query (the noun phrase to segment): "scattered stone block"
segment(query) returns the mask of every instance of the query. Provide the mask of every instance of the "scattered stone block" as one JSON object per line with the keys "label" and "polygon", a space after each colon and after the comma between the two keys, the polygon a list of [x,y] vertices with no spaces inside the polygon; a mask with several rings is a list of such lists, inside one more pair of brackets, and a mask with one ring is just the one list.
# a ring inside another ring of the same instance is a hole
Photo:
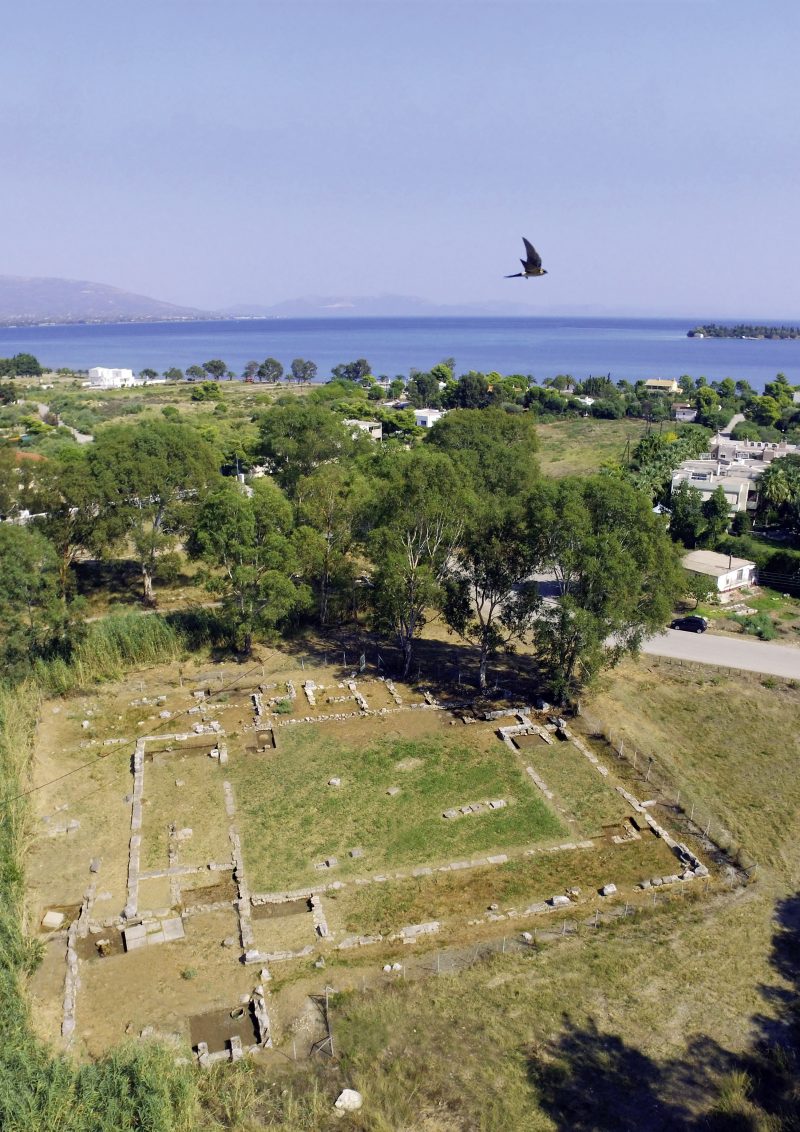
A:
{"label": "scattered stone block", "polygon": [[350,858],[357,859],[363,858],[364,854],[364,850],[361,848],[352,848],[349,851]]}
{"label": "scattered stone block", "polygon": [[571,902],[568,896],[561,894],[551,896],[547,902],[551,907],[562,907],[569,906]]}
{"label": "scattered stone block", "polygon": [[400,787],[392,786],[386,790],[386,794],[391,797],[397,796],[400,792]]}
{"label": "scattered stone block", "polygon": [[458,815],[458,811],[452,808],[443,812],[442,817],[449,820],[455,819]]}
{"label": "scattered stone block", "polygon": [[337,777],[332,777],[334,778],[329,779],[327,785],[334,787],[341,787],[341,779]]}
{"label": "scattered stone block", "polygon": [[340,1112],[355,1112],[360,1110],[363,1105],[363,1098],[359,1091],[347,1088],[343,1090],[335,1102],[334,1107]]}
{"label": "scattered stone block", "polygon": [[89,867],[90,872],[94,874],[98,873],[100,869],[101,863],[101,858],[96,857],[91,859]]}
{"label": "scattered stone block", "polygon": [[617,893],[617,888],[615,884],[610,883],[603,886],[600,890],[600,895],[605,897],[613,895]]}
{"label": "scattered stone block", "polygon": [[64,921],[65,917],[63,913],[55,911],[48,911],[43,917],[41,923],[42,927],[48,931],[56,930],[61,927]]}

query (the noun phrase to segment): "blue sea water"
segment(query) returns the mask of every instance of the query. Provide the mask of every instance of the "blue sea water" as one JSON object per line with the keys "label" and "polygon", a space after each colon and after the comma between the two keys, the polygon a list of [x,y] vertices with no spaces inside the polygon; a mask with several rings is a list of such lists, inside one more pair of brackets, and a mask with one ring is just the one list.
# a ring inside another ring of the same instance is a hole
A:
{"label": "blue sea water", "polygon": [[248,361],[276,357],[288,368],[296,356],[315,361],[319,380],[326,380],[333,365],[366,357],[376,375],[407,375],[412,367],[424,370],[446,357],[455,357],[458,374],[470,371],[531,374],[538,380],[565,373],[578,380],[610,372],[612,380],[705,376],[710,381],[728,377],[747,380],[757,390],[782,371],[793,384],[800,384],[800,340],[689,339],[685,332],[703,319],[516,318],[399,318],[271,319],[0,328],[0,357],[30,351],[49,367],[67,366],[78,370],[100,365],[162,371],[221,357],[237,375]]}

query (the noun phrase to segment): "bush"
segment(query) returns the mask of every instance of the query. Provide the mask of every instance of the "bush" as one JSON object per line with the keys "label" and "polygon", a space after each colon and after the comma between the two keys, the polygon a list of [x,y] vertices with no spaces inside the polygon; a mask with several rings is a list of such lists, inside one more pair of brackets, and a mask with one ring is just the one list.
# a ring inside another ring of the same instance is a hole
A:
{"label": "bush", "polygon": [[777,634],[772,620],[767,612],[759,612],[751,615],[735,615],[732,619],[742,626],[745,633],[758,636],[761,640],[774,640]]}

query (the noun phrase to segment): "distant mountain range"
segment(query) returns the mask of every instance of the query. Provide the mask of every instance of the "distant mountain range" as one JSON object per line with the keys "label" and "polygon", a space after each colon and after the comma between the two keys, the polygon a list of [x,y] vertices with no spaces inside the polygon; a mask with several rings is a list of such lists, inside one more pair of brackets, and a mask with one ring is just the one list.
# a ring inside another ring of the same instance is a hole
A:
{"label": "distant mountain range", "polygon": [[[270,305],[258,304],[240,304],[215,311],[177,305],[96,282],[55,278],[0,275],[0,325],[45,325],[49,324],[177,321],[254,318],[436,317],[524,316],[532,314],[531,307],[525,303],[496,301],[448,305],[434,303],[414,296],[390,295],[356,297],[344,296],[305,296]],[[574,313],[592,314],[588,309]]]}
{"label": "distant mountain range", "polygon": [[414,296],[391,294],[376,296],[304,296],[273,304],[243,303],[217,310],[211,310],[177,305],[100,283],[59,278],[0,275],[0,326],[48,325],[53,324],[186,321],[244,319],[409,317],[576,317],[599,318],[622,317],[654,317],[656,313],[645,309],[626,311],[597,304],[556,308],[542,308],[533,295],[530,302],[494,301],[451,304],[440,304]]}
{"label": "distant mountain range", "polygon": [[197,309],[175,305],[99,283],[55,278],[0,275],[0,325],[32,325],[95,322],[99,323],[196,319],[208,317],[208,313]]}

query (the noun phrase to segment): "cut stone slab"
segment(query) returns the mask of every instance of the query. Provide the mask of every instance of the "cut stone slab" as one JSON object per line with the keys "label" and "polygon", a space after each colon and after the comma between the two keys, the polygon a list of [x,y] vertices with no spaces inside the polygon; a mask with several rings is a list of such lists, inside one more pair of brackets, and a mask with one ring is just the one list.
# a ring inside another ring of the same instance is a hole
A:
{"label": "cut stone slab", "polygon": [[185,938],[184,926],[181,917],[176,917],[163,920],[162,923],[164,938],[167,942]]}
{"label": "cut stone slab", "polygon": [[400,792],[400,787],[392,786],[386,790],[386,794],[391,797],[397,796]]}
{"label": "cut stone slab", "polygon": [[334,787],[341,787],[341,779],[337,777],[332,777],[334,778],[329,779],[327,785]]}
{"label": "cut stone slab", "polygon": [[553,895],[547,902],[553,907],[563,907],[571,905],[570,899],[565,895]]}
{"label": "cut stone slab", "polygon": [[63,913],[55,911],[48,911],[43,917],[41,923],[42,927],[48,931],[56,930],[61,927],[64,921],[65,917]]}
{"label": "cut stone slab", "polygon": [[351,848],[349,852],[350,857],[354,859],[361,859],[364,855],[364,850],[361,848]]}
{"label": "cut stone slab", "polygon": [[616,884],[610,883],[603,886],[600,890],[600,895],[604,896],[604,897],[613,895],[617,893],[617,889]]}

